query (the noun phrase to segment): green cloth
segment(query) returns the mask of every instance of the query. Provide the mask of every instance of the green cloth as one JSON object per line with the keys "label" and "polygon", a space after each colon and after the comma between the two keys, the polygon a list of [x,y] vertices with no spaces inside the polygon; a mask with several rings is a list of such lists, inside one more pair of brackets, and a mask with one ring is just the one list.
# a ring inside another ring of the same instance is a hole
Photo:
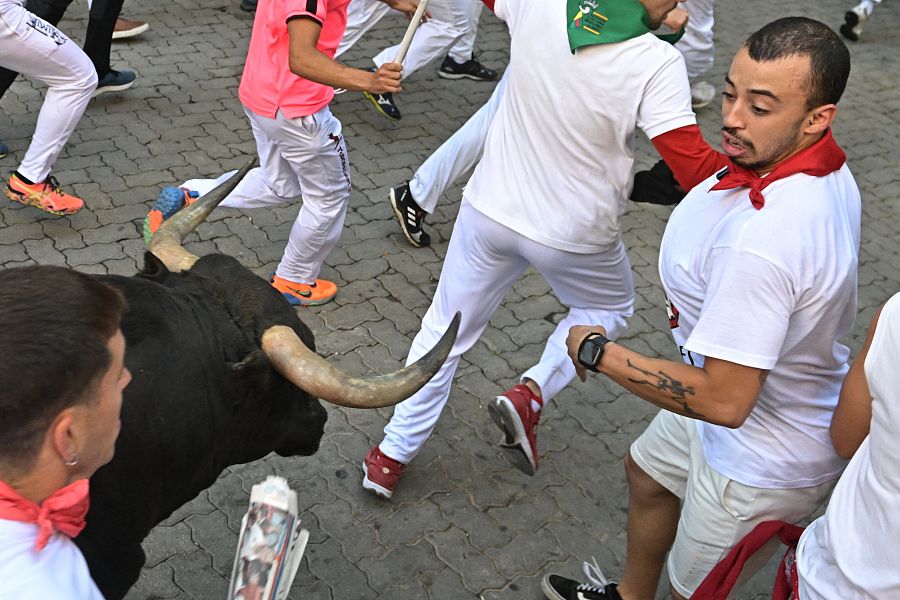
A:
{"label": "green cloth", "polygon": [[[573,54],[579,48],[592,45],[615,43],[631,39],[650,32],[649,16],[639,0],[567,0],[567,31],[570,48]],[[675,34],[659,35],[658,38],[673,44],[678,41],[684,33],[683,29]]]}

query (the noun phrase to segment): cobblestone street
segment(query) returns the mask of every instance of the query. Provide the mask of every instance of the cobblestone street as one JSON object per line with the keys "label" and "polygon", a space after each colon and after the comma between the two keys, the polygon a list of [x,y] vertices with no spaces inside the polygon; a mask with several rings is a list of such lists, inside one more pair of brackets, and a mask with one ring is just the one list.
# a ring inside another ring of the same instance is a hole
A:
{"label": "cobblestone street", "polygon": [[[462,359],[450,399],[435,432],[405,474],[392,501],[382,501],[360,488],[362,456],[381,436],[391,410],[363,411],[328,406],[329,419],[319,453],[305,458],[270,457],[224,471],[217,483],[159,525],[145,542],[146,568],[128,600],[151,598],[224,599],[233,561],[240,519],[247,510],[250,488],[272,473],[286,477],[299,494],[301,518],[312,536],[290,597],[307,600],[539,600],[541,576],[550,571],[581,579],[581,562],[593,556],[613,580],[620,575],[625,554],[626,486],[622,462],[631,441],[644,429],[656,410],[600,376],[573,383],[547,405],[539,428],[540,470],[531,478],[517,471],[499,445],[501,435],[487,414],[487,403],[539,359],[546,338],[566,311],[532,269],[514,287],[478,343]],[[253,20],[234,0],[178,0],[154,3],[127,2],[122,15],[150,22],[150,30],[138,38],[114,43],[112,67],[133,69],[139,77],[132,89],[95,98],[53,170],[61,185],[86,200],[87,208],[72,217],[54,217],[0,200],[0,265],[54,264],[92,273],[134,274],[143,263],[142,221],[160,188],[198,177],[215,177],[255,156],[255,143],[236,94]],[[416,72],[396,98],[404,117],[395,124],[380,116],[358,92],[338,95],[331,108],[345,128],[354,191],[342,238],[321,274],[341,287],[334,302],[298,312],[316,336],[319,353],[350,373],[388,372],[401,366],[434,292],[460,200],[461,184],[450,189],[427,225],[433,241],[429,248],[413,249],[401,233],[387,200],[387,189],[403,181],[488,98],[495,84],[438,78],[436,66]],[[859,276],[859,314],[850,344],[856,354],[875,308],[900,289],[900,94],[900,5],[888,1],[877,8],[859,43],[849,43],[854,66],[834,130],[861,189],[864,209]],[[676,358],[658,278],[657,255],[669,208],[632,204],[624,220],[625,239],[634,272],[638,303],[623,343],[641,353]],[[275,269],[298,209],[297,204],[276,209],[218,210],[185,245],[194,254],[226,253],[265,278]],[[708,78],[720,88],[731,59],[746,35],[774,18],[796,13],[819,19],[837,29],[852,0],[721,1],[716,4],[716,63]],[[0,102],[0,139],[10,146],[10,155],[0,160],[3,176],[16,167],[27,146],[46,90],[20,78]],[[370,56],[401,38],[406,22],[400,15],[386,18],[342,59],[353,66],[368,66]],[[502,22],[485,10],[477,37],[481,62],[501,70],[508,62],[508,34]],[[84,3],[74,3],[59,28],[81,41],[87,21]],[[772,564],[736,597],[757,600],[771,596]],[[718,146],[719,114],[717,101],[697,114],[706,137]],[[642,133],[636,148],[641,169],[657,159]]]}

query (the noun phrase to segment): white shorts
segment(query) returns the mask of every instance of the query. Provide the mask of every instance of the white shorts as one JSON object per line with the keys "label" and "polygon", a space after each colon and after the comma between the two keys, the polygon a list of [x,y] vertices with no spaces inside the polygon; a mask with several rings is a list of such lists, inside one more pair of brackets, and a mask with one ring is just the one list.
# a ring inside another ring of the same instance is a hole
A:
{"label": "white shorts", "polygon": [[[682,500],[682,507],[675,540],[668,557],[667,566],[671,585],[682,596],[689,598],[707,575],[743,537],[759,523],[770,520],[781,520],[795,524],[803,521],[825,501],[836,481],[828,482],[815,487],[791,489],[766,489],[747,486],[719,474],[707,464],[695,420],[662,409],[641,436],[631,446],[630,453],[636,464],[651,477]],[[780,546],[778,538],[762,549],[746,564],[738,585],[759,570]]]}

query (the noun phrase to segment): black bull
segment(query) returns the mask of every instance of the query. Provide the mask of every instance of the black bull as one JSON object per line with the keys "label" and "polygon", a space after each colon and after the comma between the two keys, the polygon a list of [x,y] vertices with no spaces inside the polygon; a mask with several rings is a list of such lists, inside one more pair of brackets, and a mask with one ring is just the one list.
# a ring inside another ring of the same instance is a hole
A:
{"label": "black bull", "polygon": [[[327,415],[318,399],[271,360],[260,341],[271,327],[289,326],[307,348],[314,350],[313,335],[277,291],[232,258],[216,254],[200,258],[187,270],[172,269],[148,252],[144,270],[135,277],[98,276],[123,292],[129,306],[121,325],[127,344],[125,363],[134,377],[124,393],[121,426],[114,459],[91,478],[91,505],[85,530],[76,538],[99,588],[108,600],[122,598],[138,578],[145,559],[141,543],[154,526],[212,484],[226,466],[257,460],[273,451],[283,456],[310,455],[317,451]],[[423,385],[443,362],[455,335],[457,319],[437,347],[417,364],[429,362],[417,385]],[[409,395],[407,388],[402,396],[390,399],[392,404]]]}

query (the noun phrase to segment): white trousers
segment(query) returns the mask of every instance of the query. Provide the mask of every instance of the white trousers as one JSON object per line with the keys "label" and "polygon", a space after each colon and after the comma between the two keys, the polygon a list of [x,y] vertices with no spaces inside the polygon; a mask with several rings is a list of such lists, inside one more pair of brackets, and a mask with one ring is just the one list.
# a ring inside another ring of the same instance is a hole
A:
{"label": "white trousers", "polygon": [[579,254],[558,250],[533,241],[485,216],[463,199],[451,238],[434,299],[411,346],[407,364],[414,362],[430,349],[444,332],[458,310],[462,315],[458,336],[448,358],[434,377],[416,394],[396,406],[380,446],[383,453],[405,464],[413,459],[433,430],[449,395],[452,380],[461,355],[474,345],[509,289],[531,264],[546,280],[559,300],[570,309],[548,340],[540,362],[521,375],[540,384],[545,402],[567,385],[576,374],[565,345],[569,328],[575,324],[602,325],[613,340],[624,332],[627,318],[632,314],[634,293],[630,266],[622,241],[617,241],[604,251],[593,254]]}
{"label": "white trousers", "polygon": [[420,166],[409,183],[411,194],[416,203],[428,213],[432,213],[437,205],[438,200],[450,185],[477,164],[483,154],[487,133],[505,91],[508,68],[498,83],[488,101],[477,111]]}
{"label": "white trousers", "polygon": [[[279,111],[274,119],[261,116],[245,108],[255,138],[261,167],[253,168],[219,206],[235,208],[269,207],[293,202],[302,195],[302,206],[293,225],[283,257],[276,271],[277,276],[296,282],[309,284],[314,283],[327,256],[339,239],[350,198],[351,188],[347,151],[340,123],[327,106],[313,115],[289,119]],[[216,179],[192,180],[183,183],[184,187],[204,194],[236,172],[232,171]]]}
{"label": "white trousers", "polygon": [[38,116],[32,140],[18,169],[19,173],[31,181],[40,182],[47,178],[55,161],[79,122],[97,84],[97,76],[93,64],[81,48],[56,28],[28,11],[20,3],[9,0],[0,0],[0,66],[23,74],[48,86],[47,94]]}
{"label": "white trousers", "polygon": [[[432,16],[428,22],[419,26],[404,62],[403,79],[407,77],[423,66],[450,53],[454,60],[461,62],[458,57],[465,56],[465,60],[471,58],[482,6],[479,0],[430,0],[428,9]],[[349,6],[347,27],[335,56],[340,56],[356,43],[366,32],[392,10],[381,0],[352,0]],[[399,43],[380,52],[373,60],[376,66],[395,60]]]}
{"label": "white trousers", "polygon": [[713,27],[714,23],[714,0],[691,0],[683,5],[690,16],[683,36],[675,46],[682,54],[685,60],[689,80],[693,82],[703,76],[712,68],[714,61]]}

